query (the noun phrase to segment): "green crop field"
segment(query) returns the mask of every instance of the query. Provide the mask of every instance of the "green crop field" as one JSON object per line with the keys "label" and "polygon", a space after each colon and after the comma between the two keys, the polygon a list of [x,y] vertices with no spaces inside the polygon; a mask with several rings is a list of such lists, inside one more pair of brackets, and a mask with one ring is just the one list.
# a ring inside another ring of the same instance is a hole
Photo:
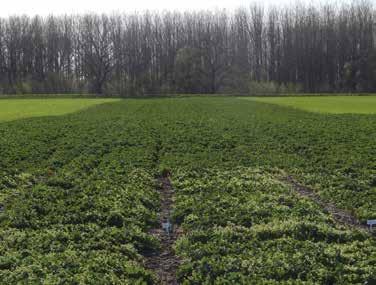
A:
{"label": "green crop field", "polygon": [[246,98],[244,99],[250,100],[254,100],[260,102],[275,104],[299,109],[314,112],[324,113],[341,114],[351,113],[358,114],[376,114],[376,96],[309,96],[305,97],[266,97]]}
{"label": "green crop field", "polygon": [[[367,230],[346,222],[340,224],[338,217],[311,198],[302,196],[282,178],[288,175],[314,191],[325,202],[347,211],[364,224],[367,219],[376,219],[376,115],[368,114],[327,115],[250,100],[223,97],[130,99],[111,102],[60,116],[39,117],[0,122],[0,284],[158,284],[158,273],[149,263],[171,246],[174,257],[165,255],[160,263],[179,260],[175,275],[180,284],[376,284],[376,239]],[[166,204],[171,207],[171,221],[179,233],[170,245],[154,233]],[[163,173],[169,173],[174,195],[167,202],[158,190],[164,187],[159,179]],[[21,113],[23,100],[11,101],[15,113]],[[42,108],[56,101],[47,99]],[[77,101],[72,99],[69,106],[77,106]],[[49,115],[59,115],[50,109]]]}
{"label": "green crop field", "polygon": [[0,99],[0,122],[32,117],[51,116],[62,115],[78,111],[88,107],[107,102],[117,101],[117,99],[47,99]]}

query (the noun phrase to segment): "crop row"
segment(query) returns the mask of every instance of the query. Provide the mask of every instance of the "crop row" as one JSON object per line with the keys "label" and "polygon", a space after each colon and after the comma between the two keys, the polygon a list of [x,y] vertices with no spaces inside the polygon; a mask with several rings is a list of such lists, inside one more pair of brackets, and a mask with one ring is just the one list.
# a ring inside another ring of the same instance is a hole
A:
{"label": "crop row", "polygon": [[[243,166],[247,167],[260,166],[278,167],[295,176],[299,181],[312,187],[324,198],[340,207],[354,212],[363,222],[367,219],[376,218],[376,159],[376,150],[373,143],[376,139],[376,117],[372,115],[327,115],[310,113],[278,106],[231,98],[190,98],[186,99],[129,100],[97,106],[79,114],[53,118],[32,119],[0,124],[0,171],[17,174],[24,169],[37,169],[44,171],[48,168],[59,168],[78,154],[83,152],[96,156],[115,147],[129,151],[131,159],[126,162],[153,170],[157,169],[183,167],[193,168],[230,167]],[[149,152],[144,152],[142,147],[155,149]]]}
{"label": "crop row", "polygon": [[341,228],[319,207],[306,199],[302,199],[259,167],[277,167],[317,190],[320,196],[352,211],[363,220],[376,217],[375,150],[372,143],[376,137],[375,116],[347,115],[340,116],[313,114],[265,104],[231,98],[191,98],[187,99],[128,100],[97,106],[79,113],[58,117],[28,119],[0,124],[0,283],[9,284],[26,283],[65,284],[101,284],[154,283],[155,278],[152,272],[145,270],[145,254],[158,251],[160,244],[147,232],[156,225],[160,202],[155,190],[155,177],[164,169],[171,170],[177,192],[174,218],[187,233],[177,244],[177,253],[185,260],[179,271],[180,280],[187,283],[273,283],[277,282],[337,284],[375,282],[375,242],[364,233]]}
{"label": "crop row", "polygon": [[174,221],[181,225],[186,233],[177,243],[176,250],[183,260],[178,277],[183,284],[373,284],[376,280],[376,241],[366,233],[336,225],[332,218],[317,205],[311,201],[300,197],[291,189],[274,178],[264,170],[251,168],[240,168],[230,171],[217,170],[179,171],[174,178],[174,186],[176,190],[176,204],[174,212]]}
{"label": "crop row", "polygon": [[33,119],[5,124],[8,129],[2,162],[0,182],[0,200],[3,210],[0,214],[0,284],[124,284],[151,283],[155,282],[155,275],[144,267],[144,255],[159,248],[159,241],[147,233],[149,229],[155,226],[160,203],[153,171],[156,147],[148,133],[140,131],[136,122],[117,121],[107,112],[97,113],[93,110],[88,114],[84,113],[65,117],[61,122],[57,119]]}
{"label": "crop row", "polygon": [[272,105],[231,98],[189,98],[191,99],[169,100],[155,103],[154,108],[161,110],[160,121],[165,121],[168,128],[165,139],[165,149],[161,161],[169,167],[183,167],[196,169],[216,167],[226,169],[239,166],[252,167],[262,166],[279,168],[292,175],[299,181],[314,188],[321,197],[335,204],[339,207],[350,210],[363,221],[376,218],[376,149],[373,144],[376,139],[376,116],[351,114],[341,115],[332,115],[318,114]]}

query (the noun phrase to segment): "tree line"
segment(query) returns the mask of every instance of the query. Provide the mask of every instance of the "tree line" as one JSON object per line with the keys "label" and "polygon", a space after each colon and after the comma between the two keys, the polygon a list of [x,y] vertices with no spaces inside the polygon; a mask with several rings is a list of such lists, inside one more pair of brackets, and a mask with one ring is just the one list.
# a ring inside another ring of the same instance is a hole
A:
{"label": "tree line", "polygon": [[256,4],[230,12],[224,10],[193,12],[174,12],[101,15],[97,14],[54,16],[43,17],[13,16],[0,19],[0,94],[27,93],[89,93],[128,96],[177,93],[235,93],[346,92],[376,92],[376,53],[375,10],[370,2],[361,1],[341,6],[327,5],[316,7],[297,4],[293,7],[264,9]]}

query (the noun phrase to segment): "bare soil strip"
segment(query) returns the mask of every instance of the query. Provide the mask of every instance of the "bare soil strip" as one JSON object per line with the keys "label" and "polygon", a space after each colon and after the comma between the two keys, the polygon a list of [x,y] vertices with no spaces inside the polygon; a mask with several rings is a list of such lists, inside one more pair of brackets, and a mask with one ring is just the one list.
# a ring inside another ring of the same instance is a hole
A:
{"label": "bare soil strip", "polygon": [[159,239],[161,244],[161,248],[160,252],[148,257],[146,261],[146,267],[156,273],[159,279],[160,284],[173,285],[178,284],[176,274],[177,269],[180,264],[179,258],[175,255],[173,247],[177,239],[181,234],[181,229],[171,224],[171,215],[170,215],[173,203],[174,191],[169,178],[168,173],[159,179],[161,186],[160,190],[161,202],[161,211],[159,217],[159,227],[151,230],[150,233]]}
{"label": "bare soil strip", "polygon": [[[337,223],[353,228],[361,230],[369,230],[367,226],[363,224],[353,215],[347,211],[342,209],[337,208],[334,204],[323,201],[319,195],[314,192],[314,190],[299,183],[291,176],[282,177],[282,181],[292,186],[295,191],[299,193],[302,197],[306,197],[310,199],[319,205],[329,213],[331,214]],[[372,233],[375,234],[375,232]]]}

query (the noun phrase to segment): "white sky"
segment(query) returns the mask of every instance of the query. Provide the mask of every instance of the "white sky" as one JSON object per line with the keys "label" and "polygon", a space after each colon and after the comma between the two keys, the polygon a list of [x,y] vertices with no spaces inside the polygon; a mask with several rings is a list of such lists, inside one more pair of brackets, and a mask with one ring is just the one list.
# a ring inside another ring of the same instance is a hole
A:
{"label": "white sky", "polygon": [[[105,13],[120,12],[130,12],[148,10],[193,10],[223,8],[231,9],[243,6],[248,6],[252,3],[261,3],[265,6],[274,5],[291,5],[296,3],[296,0],[0,0],[0,16],[18,15],[21,14],[34,15],[36,14],[45,16],[51,14],[59,15],[60,14],[79,14],[87,12]],[[314,4],[333,2],[340,3],[349,0],[297,0],[300,2]]]}

